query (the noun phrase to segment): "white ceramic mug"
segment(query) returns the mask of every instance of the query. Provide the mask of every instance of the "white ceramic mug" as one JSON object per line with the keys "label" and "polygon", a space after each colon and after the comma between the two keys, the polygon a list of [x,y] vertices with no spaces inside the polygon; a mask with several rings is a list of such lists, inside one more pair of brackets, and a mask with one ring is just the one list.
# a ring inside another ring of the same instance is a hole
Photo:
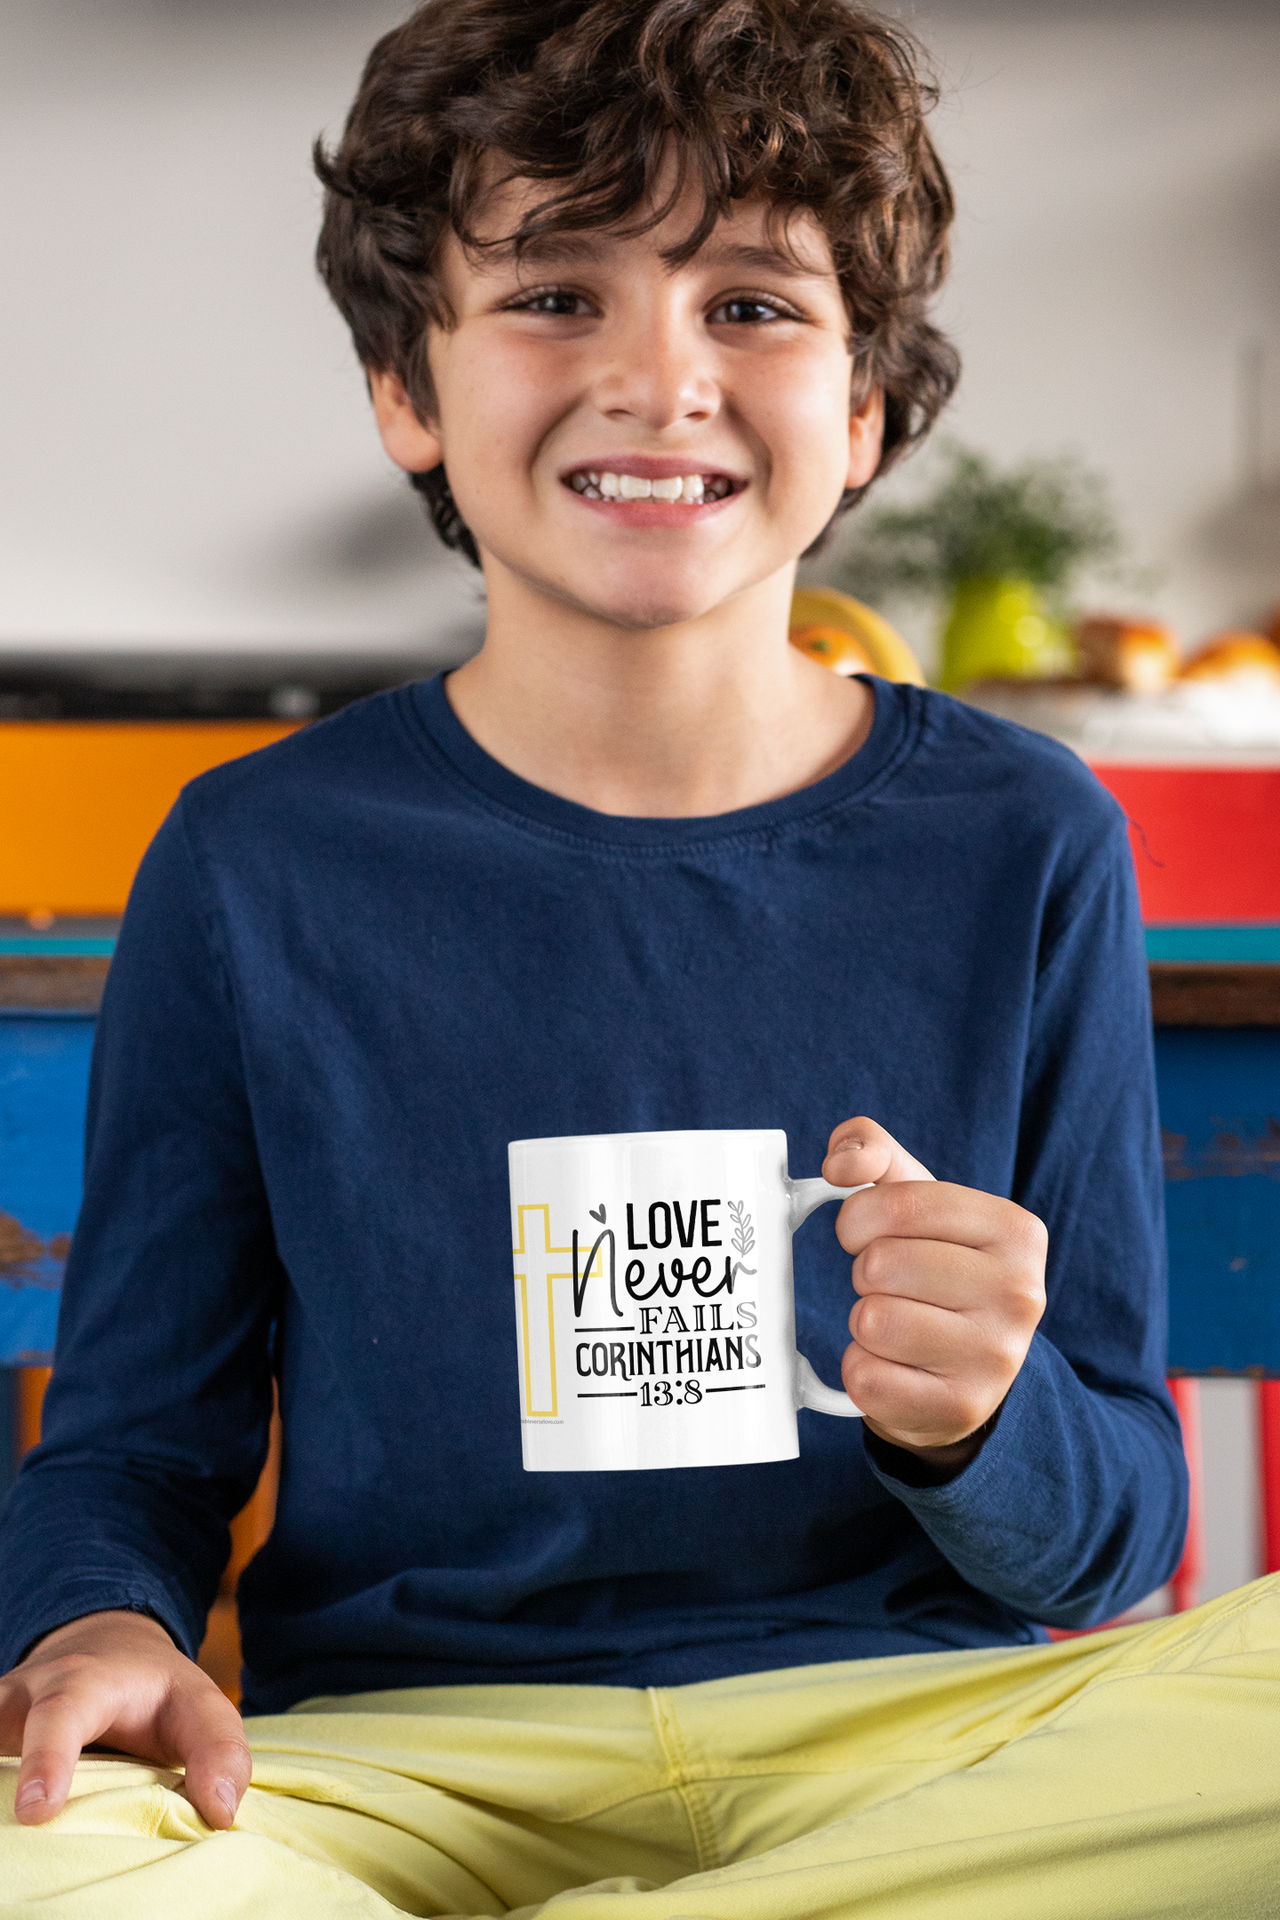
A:
{"label": "white ceramic mug", "polygon": [[786,1134],[780,1130],[635,1133],[523,1140],[509,1146],[523,1463],[528,1471],[589,1471],[747,1464],[798,1457],[798,1407],[849,1417],[859,1413],[845,1392],[824,1386],[796,1347],[791,1234],[819,1206],[863,1189],[788,1178]]}

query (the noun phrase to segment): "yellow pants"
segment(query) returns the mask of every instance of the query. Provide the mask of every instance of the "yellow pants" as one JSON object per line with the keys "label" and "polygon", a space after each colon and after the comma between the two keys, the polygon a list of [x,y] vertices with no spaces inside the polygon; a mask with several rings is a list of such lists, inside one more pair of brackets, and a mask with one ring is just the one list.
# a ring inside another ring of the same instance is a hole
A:
{"label": "yellow pants", "polygon": [[182,1796],[178,1776],[107,1757],[82,1761],[69,1807],[45,1829],[15,1826],[12,1761],[0,1797],[0,1920],[284,1920],[365,1920],[392,1915],[549,1915],[551,1920],[808,1920],[811,1915],[893,1920],[1130,1920],[1136,1916],[1280,1916],[1280,1577],[1175,1618],[1041,1648],[924,1655],[778,1671],[670,1689],[482,1687],[404,1691],[310,1702],[285,1715],[247,1722],[256,1772],[232,1833],[210,1833]]}

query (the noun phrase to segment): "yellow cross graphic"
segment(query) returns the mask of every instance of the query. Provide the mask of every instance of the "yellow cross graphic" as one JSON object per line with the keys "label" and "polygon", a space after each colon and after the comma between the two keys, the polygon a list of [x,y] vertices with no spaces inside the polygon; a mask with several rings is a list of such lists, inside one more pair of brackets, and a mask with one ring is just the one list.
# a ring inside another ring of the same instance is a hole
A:
{"label": "yellow cross graphic", "polygon": [[[572,1253],[571,1247],[552,1246],[548,1204],[526,1204],[517,1207],[518,1243],[513,1251],[515,1278],[519,1289],[523,1360],[525,1410],[528,1417],[556,1417],[558,1407],[553,1282],[573,1279],[572,1268],[557,1264]],[[603,1250],[597,1253],[593,1272],[603,1274]],[[526,1216],[539,1216],[526,1226]]]}
{"label": "yellow cross graphic", "polygon": [[[530,1417],[555,1417],[557,1413],[553,1280],[572,1276],[570,1272],[552,1271],[553,1258],[571,1253],[571,1248],[551,1246],[548,1204],[518,1206],[518,1244],[514,1250],[515,1278],[519,1285],[526,1412]],[[529,1293],[532,1286],[534,1305],[531,1329]],[[526,1215],[539,1216],[526,1228]]]}

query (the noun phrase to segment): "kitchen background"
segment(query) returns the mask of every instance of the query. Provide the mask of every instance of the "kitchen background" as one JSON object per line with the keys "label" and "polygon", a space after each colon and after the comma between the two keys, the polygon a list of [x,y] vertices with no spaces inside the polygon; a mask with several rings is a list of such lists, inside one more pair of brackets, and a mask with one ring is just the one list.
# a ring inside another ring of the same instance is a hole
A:
{"label": "kitchen background", "polygon": [[[0,311],[0,656],[159,651],[412,655],[425,673],[474,647],[484,624],[477,576],[434,543],[404,482],[384,461],[344,330],[312,273],[318,194],[307,156],[313,136],[338,130],[368,46],[406,7],[353,0],[2,0],[0,17],[0,247],[7,287]],[[960,201],[953,276],[940,312],[964,352],[965,376],[946,431],[1002,460],[1070,449],[1107,476],[1142,584],[1096,584],[1093,600],[1170,619],[1190,646],[1223,627],[1264,627],[1280,590],[1280,7],[1227,0],[1207,4],[934,0],[900,12],[932,48],[945,94],[934,125]],[[1244,1383],[1204,1385],[1209,1596],[1251,1576],[1256,1560],[1251,1403]],[[893,610],[929,666],[935,614],[918,606]],[[891,481],[881,497],[910,498],[930,477],[927,453]]]}

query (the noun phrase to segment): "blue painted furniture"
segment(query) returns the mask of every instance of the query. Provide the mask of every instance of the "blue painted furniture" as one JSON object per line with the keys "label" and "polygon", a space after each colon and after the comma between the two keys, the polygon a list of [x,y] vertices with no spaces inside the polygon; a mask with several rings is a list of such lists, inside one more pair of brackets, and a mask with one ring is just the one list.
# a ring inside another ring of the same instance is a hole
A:
{"label": "blue painted furniture", "polygon": [[1234,926],[1183,925],[1147,928],[1147,950],[1152,963],[1157,1073],[1164,1152],[1170,1267],[1170,1370],[1191,1375],[1228,1373],[1280,1378],[1280,924]]}
{"label": "blue painted furniture", "polygon": [[80,1202],[81,1139],[96,1008],[112,945],[113,923],[60,923],[58,934],[40,935],[22,923],[0,921],[0,1498],[6,1492],[16,1467],[18,1428],[30,1428],[38,1414],[39,1374],[28,1374],[20,1396],[16,1367],[40,1367],[52,1358],[64,1255]]}
{"label": "blue painted furniture", "polygon": [[1164,1153],[1170,1268],[1170,1367],[1191,1374],[1247,1374],[1280,1377],[1280,1027],[1198,1028],[1158,1028],[1156,1052]]}
{"label": "blue painted furniture", "polygon": [[78,1210],[81,1180],[81,1138],[94,1020],[91,1010],[0,1010],[0,1364],[49,1364],[53,1347],[65,1244]]}
{"label": "blue painted furniture", "polygon": [[1280,965],[1280,924],[1158,924],[1146,926],[1145,939],[1148,962],[1157,963],[1187,963],[1225,965]]}

